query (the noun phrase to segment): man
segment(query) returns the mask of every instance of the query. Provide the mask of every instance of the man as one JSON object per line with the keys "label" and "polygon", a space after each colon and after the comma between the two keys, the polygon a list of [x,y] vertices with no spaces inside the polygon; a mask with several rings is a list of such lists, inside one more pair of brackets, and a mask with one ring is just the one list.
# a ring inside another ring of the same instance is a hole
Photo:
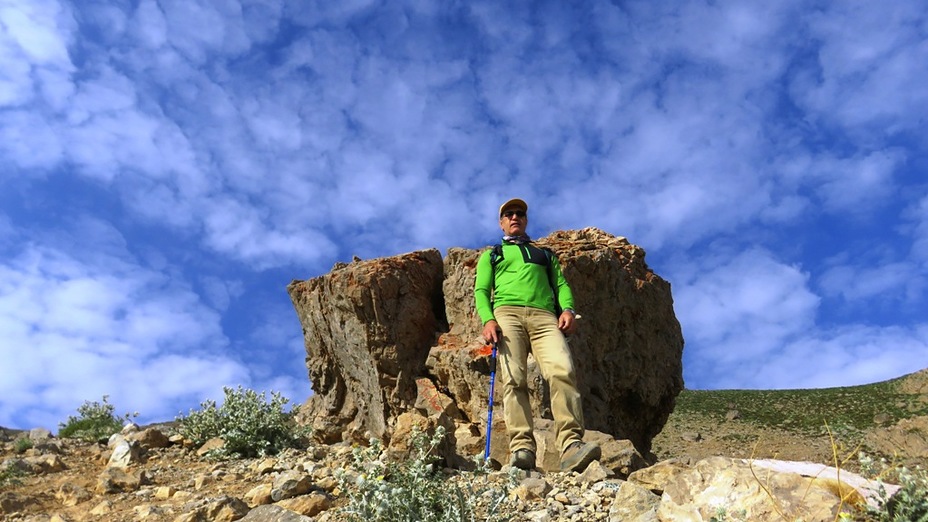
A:
{"label": "man", "polygon": [[[574,367],[565,336],[576,329],[576,315],[573,310],[573,297],[555,256],[532,244],[526,231],[528,220],[526,202],[516,198],[505,202],[499,209],[499,223],[504,235],[501,247],[484,252],[478,260],[475,290],[476,308],[483,324],[483,336],[489,342],[496,342],[501,366],[498,371],[503,389],[504,416],[510,441],[511,465],[524,470],[534,469],[536,462],[536,451],[527,375],[527,355],[531,350],[550,389],[551,406],[554,417],[558,447],[561,452],[561,469],[565,471],[581,471],[602,455],[599,446],[581,441],[584,433],[581,399],[576,387]],[[564,309],[559,316],[555,316],[556,304]]]}

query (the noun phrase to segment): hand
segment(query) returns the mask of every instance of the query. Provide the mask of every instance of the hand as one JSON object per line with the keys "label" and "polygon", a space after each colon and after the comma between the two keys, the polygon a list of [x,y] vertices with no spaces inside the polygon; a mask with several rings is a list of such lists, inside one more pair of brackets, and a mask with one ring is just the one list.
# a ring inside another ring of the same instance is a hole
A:
{"label": "hand", "polygon": [[484,324],[483,335],[484,339],[488,342],[497,343],[499,339],[499,335],[500,329],[498,324],[495,320],[491,320]]}
{"label": "hand", "polygon": [[572,335],[577,330],[578,324],[574,314],[568,311],[563,311],[558,319],[558,328],[566,335]]}

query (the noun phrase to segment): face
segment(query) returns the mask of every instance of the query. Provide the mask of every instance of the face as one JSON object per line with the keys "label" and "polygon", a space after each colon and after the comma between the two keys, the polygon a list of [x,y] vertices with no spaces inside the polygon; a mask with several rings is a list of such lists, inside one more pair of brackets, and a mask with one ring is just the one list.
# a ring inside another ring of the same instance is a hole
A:
{"label": "face", "polygon": [[500,219],[500,226],[505,235],[515,236],[526,234],[526,229],[528,220],[527,216],[521,209],[507,208]]}

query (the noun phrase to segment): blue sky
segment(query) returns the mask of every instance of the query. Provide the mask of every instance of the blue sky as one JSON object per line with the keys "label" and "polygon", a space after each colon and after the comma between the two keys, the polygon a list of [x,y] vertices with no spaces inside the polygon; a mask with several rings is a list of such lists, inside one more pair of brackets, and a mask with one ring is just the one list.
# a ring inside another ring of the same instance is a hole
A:
{"label": "blue sky", "polygon": [[878,381],[928,367],[928,18],[923,2],[700,2],[440,2],[169,0],[0,0],[0,398],[0,426],[55,428],[83,402],[108,396],[119,412],[138,411],[140,422],[167,420],[234,385],[280,391],[297,403],[310,396],[300,327],[284,288],[291,280],[320,276],[339,261],[394,255],[424,248],[481,247],[498,241],[495,211],[502,200],[519,195],[531,204],[529,232],[541,237],[555,230],[595,226],[645,248],[649,265],[671,284],[685,339],[684,375],[688,388],[787,388],[850,385]]}

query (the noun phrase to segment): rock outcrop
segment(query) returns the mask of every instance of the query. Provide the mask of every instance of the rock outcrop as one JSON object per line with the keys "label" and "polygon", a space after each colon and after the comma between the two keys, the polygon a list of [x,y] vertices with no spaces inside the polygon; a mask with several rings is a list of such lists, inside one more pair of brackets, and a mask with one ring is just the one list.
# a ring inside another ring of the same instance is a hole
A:
{"label": "rock outcrop", "polygon": [[342,266],[321,277],[289,284],[288,290],[302,325],[307,352],[306,363],[314,393],[301,412],[322,442],[386,437],[389,423],[405,411],[412,410],[416,400],[416,379],[425,373],[425,360],[436,335],[445,325],[441,292],[442,258],[436,249]]}
{"label": "rock outcrop", "polygon": [[[489,352],[480,336],[481,327],[474,308],[473,291],[478,250],[451,248],[443,261],[436,249],[340,265],[327,274],[307,281],[294,281],[287,287],[303,328],[309,374],[314,393],[301,411],[302,421],[312,425],[318,439],[325,442],[390,438],[398,416],[415,409],[427,415],[444,415],[458,430],[482,423],[488,401]],[[583,317],[580,331],[570,339],[588,428],[632,443],[644,455],[673,410],[675,396],[683,389],[682,370],[683,336],[674,314],[670,285],[647,267],[643,249],[593,227],[577,231],[557,232],[537,242],[555,251],[575,295],[576,307]],[[544,381],[537,369],[533,369],[534,408],[539,418],[550,418]]]}

